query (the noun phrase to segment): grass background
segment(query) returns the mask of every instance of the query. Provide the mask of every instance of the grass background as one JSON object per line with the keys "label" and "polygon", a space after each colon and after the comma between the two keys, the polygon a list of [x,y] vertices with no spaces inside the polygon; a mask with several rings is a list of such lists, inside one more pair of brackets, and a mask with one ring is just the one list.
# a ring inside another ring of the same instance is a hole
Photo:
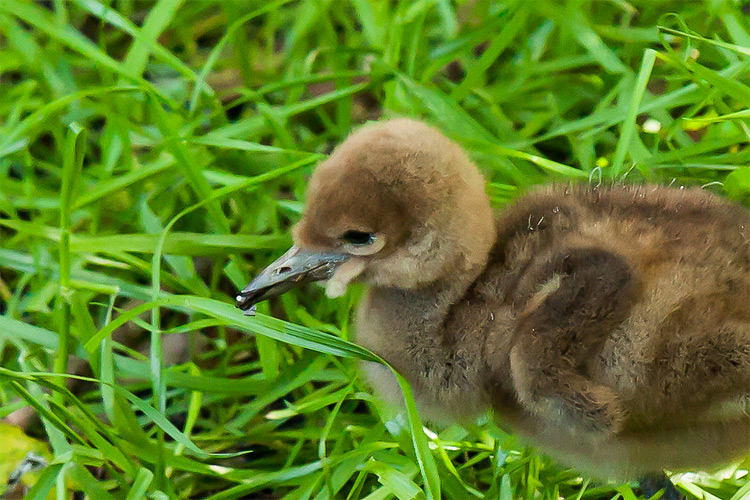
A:
{"label": "grass background", "polygon": [[[357,372],[355,360],[370,355],[347,341],[351,333],[350,313],[361,289],[333,301],[311,286],[260,306],[257,318],[244,318],[231,306],[236,291],[291,243],[287,231],[303,210],[305,183],[313,166],[357,124],[384,116],[420,116],[466,147],[486,175],[493,204],[501,208],[530,185],[559,180],[649,182],[700,185],[746,204],[749,198],[750,10],[742,1],[573,0],[567,1],[330,0],[224,1],[59,0],[40,2],[0,0],[0,417],[31,406],[22,422],[28,433],[50,442],[52,464],[42,471],[28,498],[69,498],[74,490],[96,499],[178,498],[397,499],[426,498],[638,498],[637,485],[598,484],[550,461],[491,424],[423,430],[412,407],[401,416],[373,401]],[[750,499],[746,463],[713,474],[683,474],[672,477],[683,490],[698,498]]]}

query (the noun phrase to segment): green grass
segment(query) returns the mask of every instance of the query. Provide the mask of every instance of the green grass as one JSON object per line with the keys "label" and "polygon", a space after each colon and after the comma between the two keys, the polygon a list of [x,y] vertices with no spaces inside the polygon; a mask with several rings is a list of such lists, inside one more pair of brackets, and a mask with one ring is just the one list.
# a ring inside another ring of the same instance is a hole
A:
{"label": "green grass", "polygon": [[[49,442],[54,460],[28,495],[36,499],[77,490],[92,498],[343,498],[514,498],[525,499],[638,498],[629,485],[595,483],[549,460],[488,422],[472,427],[423,430],[409,398],[404,416],[375,401],[357,374],[356,359],[372,356],[348,341],[352,332],[351,313],[361,289],[331,301],[313,286],[260,305],[257,318],[245,318],[231,306],[237,290],[291,243],[287,232],[303,210],[305,183],[313,166],[358,123],[383,116],[422,116],[467,148],[486,176],[492,201],[500,208],[531,185],[568,179],[700,185],[746,204],[750,198],[750,72],[750,18],[739,1],[574,0],[489,2],[434,0],[137,1],[59,0],[38,3],[0,0],[0,387],[1,417],[29,404],[42,419],[30,422],[28,432]],[[693,496],[738,500],[750,496],[746,463],[712,475],[681,474],[675,481]]]}

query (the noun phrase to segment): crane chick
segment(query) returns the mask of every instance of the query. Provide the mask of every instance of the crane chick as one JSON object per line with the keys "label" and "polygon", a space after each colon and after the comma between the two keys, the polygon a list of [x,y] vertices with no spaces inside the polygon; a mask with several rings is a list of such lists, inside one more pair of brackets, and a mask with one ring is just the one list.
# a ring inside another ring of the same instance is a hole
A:
{"label": "crane chick", "polygon": [[[357,342],[387,360],[409,380],[420,408],[428,417],[466,421],[492,408],[499,422],[533,441],[548,454],[594,477],[630,480],[673,470],[704,468],[726,463],[750,452],[750,419],[747,403],[750,392],[750,215],[741,207],[703,191],[650,186],[549,186],[529,193],[495,218],[484,190],[484,179],[462,149],[435,129],[413,120],[397,119],[363,127],[348,138],[315,170],[309,185],[305,213],[293,231],[295,246],[258,276],[238,295],[238,307],[249,311],[255,303],[304,282],[325,279],[329,296],[340,296],[354,280],[370,285],[357,313]],[[399,399],[399,387],[385,366],[364,364],[369,381],[384,398]]]}

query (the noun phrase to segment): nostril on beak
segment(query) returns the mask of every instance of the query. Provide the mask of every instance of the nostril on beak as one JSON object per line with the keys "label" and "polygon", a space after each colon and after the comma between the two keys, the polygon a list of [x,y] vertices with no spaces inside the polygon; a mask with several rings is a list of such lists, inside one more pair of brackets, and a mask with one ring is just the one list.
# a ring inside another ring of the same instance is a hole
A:
{"label": "nostril on beak", "polygon": [[283,266],[276,269],[276,271],[277,274],[284,274],[289,272],[292,270],[291,267],[287,266]]}

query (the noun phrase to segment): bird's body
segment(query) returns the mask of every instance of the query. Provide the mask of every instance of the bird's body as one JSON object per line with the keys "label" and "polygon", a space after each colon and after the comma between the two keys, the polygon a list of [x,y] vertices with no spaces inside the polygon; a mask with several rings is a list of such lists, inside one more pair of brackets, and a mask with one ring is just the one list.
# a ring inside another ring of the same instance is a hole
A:
{"label": "bird's body", "polygon": [[[558,186],[544,188],[524,197],[497,218],[497,238],[480,273],[469,285],[454,280],[419,290],[373,287],[358,311],[358,342],[385,358],[408,377],[421,407],[435,419],[462,420],[492,406],[498,419],[551,454],[598,477],[633,478],[663,469],[700,468],[732,460],[750,451],[750,419],[746,399],[750,394],[750,225],[747,211],[702,191],[649,186],[601,188]],[[372,363],[366,369],[373,384],[384,395],[399,394],[389,370]]]}
{"label": "bird's body", "polygon": [[[247,310],[253,303],[288,288],[287,283],[328,278],[328,294],[339,296],[354,279],[371,285],[357,313],[357,342],[383,357],[409,380],[421,410],[433,420],[467,420],[491,408],[498,420],[560,460],[596,477],[633,479],[667,469],[702,468],[724,463],[750,451],[750,294],[750,216],[744,209],[703,191],[652,187],[549,186],[526,195],[494,217],[479,172],[457,145],[432,128],[409,120],[397,120],[363,128],[344,142],[312,175],[305,214],[294,230],[296,247],[256,278],[238,297],[238,306]],[[363,367],[376,391],[395,401],[401,393],[387,368],[369,362]]]}

